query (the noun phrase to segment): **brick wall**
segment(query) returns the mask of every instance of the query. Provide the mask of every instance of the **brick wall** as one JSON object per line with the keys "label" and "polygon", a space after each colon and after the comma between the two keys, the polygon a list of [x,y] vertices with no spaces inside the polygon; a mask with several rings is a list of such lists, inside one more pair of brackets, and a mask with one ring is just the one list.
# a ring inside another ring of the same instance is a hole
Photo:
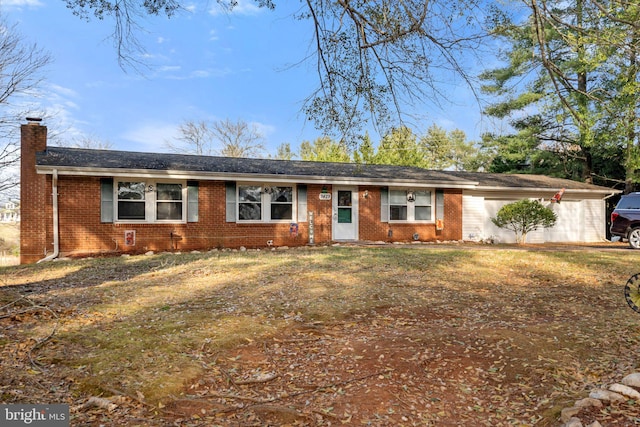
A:
{"label": "brick wall", "polygon": [[[199,222],[183,224],[134,224],[100,223],[100,177],[75,177],[61,176],[58,183],[58,193],[60,232],[60,252],[66,255],[74,255],[94,253],[139,253],[149,251],[184,251],[198,249],[252,247],[267,247],[267,241],[272,240],[275,246],[299,246],[307,243],[308,234],[306,222],[299,224],[297,235],[290,230],[290,223],[266,224],[241,224],[226,222],[225,203],[225,182],[202,181],[199,185]],[[135,231],[135,245],[129,247],[125,243],[125,231]]]}
{"label": "brick wall", "polygon": [[[100,213],[100,177],[60,175],[58,180],[59,244],[61,255],[140,253],[148,251],[175,251],[204,250],[212,248],[265,248],[270,240],[276,246],[301,246],[309,243],[309,222],[300,222],[296,233],[292,232],[289,222],[273,224],[240,224],[226,221],[226,190],[224,181],[200,181],[199,186],[199,222],[183,224],[132,224],[102,223]],[[22,126],[21,201],[21,263],[35,262],[53,251],[53,236],[52,175],[37,175],[35,168],[35,153],[46,149],[46,127],[31,123]],[[410,224],[384,223],[380,221],[381,197],[380,186],[361,186],[358,190],[359,220],[359,239],[374,241],[412,241],[415,233],[421,241],[458,240],[462,238],[462,192],[458,190],[444,190],[444,230],[436,230],[435,224]],[[332,193],[332,185],[307,185],[307,211],[314,214],[314,230],[315,244],[332,242],[332,200],[320,200],[320,194],[324,192]],[[124,234],[129,231],[135,231],[135,245],[126,245]]]}
{"label": "brick wall", "polygon": [[44,257],[46,252],[51,252],[53,248],[52,240],[47,237],[47,222],[51,215],[44,207],[51,204],[51,186],[44,175],[37,175],[35,167],[35,161],[36,153],[46,149],[47,133],[47,127],[39,126],[37,122],[21,125],[21,183],[20,192],[21,202],[20,255],[21,263],[32,263]]}
{"label": "brick wall", "polygon": [[[275,246],[299,246],[308,244],[308,222],[299,223],[297,235],[291,233],[290,224],[239,224],[225,221],[225,182],[201,181],[199,188],[199,219],[198,223],[176,224],[121,224],[100,222],[100,177],[78,177],[60,176],[58,183],[60,250],[63,255],[138,253],[149,251],[175,251],[204,250],[212,248],[264,248],[271,239]],[[382,241],[412,241],[414,232],[418,234],[421,241],[461,239],[461,215],[462,193],[458,191],[445,191],[445,226],[443,231],[436,231],[435,224],[392,224],[380,222],[380,188],[372,186],[359,188],[359,236],[361,240]],[[332,200],[320,200],[319,194],[325,189],[331,193],[331,186],[308,185],[308,211],[314,213],[314,234],[316,244],[331,242]],[[51,199],[47,198],[43,211],[47,228],[46,241],[51,241]],[[135,231],[135,246],[125,246],[125,231]],[[50,189],[51,180],[49,176],[45,186]],[[393,233],[390,239],[389,230]]]}
{"label": "brick wall", "polygon": [[359,190],[359,238],[363,240],[392,242],[391,241],[403,242],[414,241],[413,235],[417,233],[419,241],[454,240],[460,240],[462,236],[462,192],[458,190],[444,190],[444,230],[436,230],[436,225],[432,223],[420,224],[384,223],[380,221],[381,215],[381,196],[380,187],[370,186],[371,187],[361,186]]}

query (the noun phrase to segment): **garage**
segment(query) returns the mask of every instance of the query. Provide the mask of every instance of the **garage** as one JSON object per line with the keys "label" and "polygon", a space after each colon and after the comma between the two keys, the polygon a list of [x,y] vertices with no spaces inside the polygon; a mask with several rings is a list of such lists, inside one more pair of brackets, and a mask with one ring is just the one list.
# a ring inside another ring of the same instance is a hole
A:
{"label": "garage", "polygon": [[[520,175],[455,172],[462,178],[477,182],[476,188],[463,191],[463,239],[470,241],[494,241],[502,243],[515,243],[515,233],[509,230],[498,228],[491,220],[504,205],[525,199],[535,199],[552,208],[557,215],[557,221],[554,227],[535,231],[527,235],[527,243],[539,243],[552,242],[557,243],[598,242],[606,239],[606,199],[618,193],[618,190],[563,179],[534,175]],[[551,198],[563,188],[565,191],[560,203],[551,203]]]}

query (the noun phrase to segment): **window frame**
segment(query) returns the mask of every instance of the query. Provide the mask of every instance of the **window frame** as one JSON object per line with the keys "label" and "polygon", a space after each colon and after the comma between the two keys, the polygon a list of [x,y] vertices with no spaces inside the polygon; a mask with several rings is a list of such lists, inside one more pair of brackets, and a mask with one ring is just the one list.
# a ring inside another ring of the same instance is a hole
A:
{"label": "window frame", "polygon": [[[153,179],[130,177],[114,179],[113,190],[113,203],[114,207],[113,218],[113,223],[128,224],[182,224],[187,223],[188,187],[186,180],[161,179]],[[144,191],[145,219],[120,219],[120,209],[119,205],[121,201],[126,201],[126,199],[120,199],[118,192],[121,183],[125,182],[134,183],[140,183],[144,184]],[[158,203],[169,203],[167,202],[181,203],[181,219],[158,219]],[[181,199],[177,200],[161,199],[158,198],[158,184],[181,185]]]}
{"label": "window frame", "polygon": [[[235,217],[236,223],[243,224],[274,223],[293,223],[297,222],[297,184],[275,183],[236,182],[236,198],[235,203],[236,213]],[[260,205],[261,219],[240,219],[240,205],[248,202],[242,202],[240,199],[240,192],[243,187],[260,187],[260,201],[255,203]],[[273,187],[287,188],[291,189],[291,202],[275,202],[272,204],[271,193],[264,190]],[[272,219],[272,205],[290,205],[291,205],[291,218],[283,219]]]}
{"label": "window frame", "polygon": [[[428,224],[435,223],[435,189],[431,188],[420,188],[416,189],[403,187],[388,187],[388,222],[400,224],[415,223]],[[408,192],[416,193],[429,192],[430,205],[416,204],[416,198],[412,201],[408,200]],[[392,218],[392,206],[406,206],[406,219],[398,220]],[[430,208],[430,219],[415,219],[416,215],[416,207],[428,207]],[[405,196],[403,205],[393,204],[392,195],[393,192],[403,192]]]}

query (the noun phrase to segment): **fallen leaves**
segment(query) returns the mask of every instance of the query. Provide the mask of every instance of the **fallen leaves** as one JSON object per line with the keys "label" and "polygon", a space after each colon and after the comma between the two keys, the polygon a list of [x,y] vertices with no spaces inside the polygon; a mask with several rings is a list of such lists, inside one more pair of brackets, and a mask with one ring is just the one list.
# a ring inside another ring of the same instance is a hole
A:
{"label": "fallen leaves", "polygon": [[[272,253],[219,253],[195,256],[132,257],[126,260],[95,260],[51,265],[51,272],[40,267],[12,269],[0,290],[2,304],[27,292],[35,305],[49,308],[59,319],[43,309],[0,313],[0,395],[5,402],[43,401],[71,404],[78,425],[174,425],[193,426],[331,425],[422,426],[456,424],[485,426],[520,425],[554,425],[564,404],[596,385],[636,369],[635,350],[640,342],[640,319],[625,306],[620,284],[640,258],[636,253],[613,254],[514,250],[493,252],[460,246],[455,249],[391,249],[331,248]],[[638,408],[623,404],[622,409],[603,408],[601,416],[606,420],[638,418]],[[27,351],[50,332],[58,321],[59,329],[39,350],[33,358],[47,370],[31,367]]]}

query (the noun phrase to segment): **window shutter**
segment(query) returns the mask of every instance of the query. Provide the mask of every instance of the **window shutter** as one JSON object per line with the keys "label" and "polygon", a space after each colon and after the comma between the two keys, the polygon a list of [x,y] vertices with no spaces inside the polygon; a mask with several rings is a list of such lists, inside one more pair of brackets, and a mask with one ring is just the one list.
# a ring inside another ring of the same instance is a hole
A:
{"label": "window shutter", "polygon": [[445,219],[444,218],[444,190],[440,189],[436,189],[436,220],[440,219],[441,220]]}
{"label": "window shutter", "polygon": [[388,187],[383,187],[380,189],[381,199],[381,222],[388,222],[389,220],[389,192]]}
{"label": "window shutter", "polygon": [[114,187],[113,178],[100,178],[101,192],[101,223],[112,223],[114,220]]}
{"label": "window shutter", "polygon": [[297,201],[298,205],[297,214],[298,218],[297,219],[298,222],[307,222],[307,185],[297,185]]}
{"label": "window shutter", "polygon": [[226,182],[225,187],[226,185],[226,222],[236,222],[236,182]]}
{"label": "window shutter", "polygon": [[199,218],[198,216],[199,188],[199,183],[196,181],[187,181],[187,222],[198,222]]}

